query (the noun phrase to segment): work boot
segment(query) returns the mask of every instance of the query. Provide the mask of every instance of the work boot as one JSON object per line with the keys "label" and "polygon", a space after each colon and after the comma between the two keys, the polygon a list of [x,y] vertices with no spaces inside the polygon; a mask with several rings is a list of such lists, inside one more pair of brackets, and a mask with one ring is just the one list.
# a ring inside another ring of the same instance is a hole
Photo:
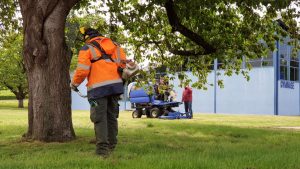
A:
{"label": "work boot", "polygon": [[109,151],[108,147],[101,146],[100,148],[100,146],[96,146],[96,154],[102,156],[102,157],[106,157],[106,159],[109,155]]}
{"label": "work boot", "polygon": [[116,146],[117,145],[109,145],[108,147],[108,151],[111,152],[113,152]]}
{"label": "work boot", "polygon": [[102,152],[96,151],[96,154],[100,156],[101,158],[105,159],[109,157],[109,152],[100,151]]}

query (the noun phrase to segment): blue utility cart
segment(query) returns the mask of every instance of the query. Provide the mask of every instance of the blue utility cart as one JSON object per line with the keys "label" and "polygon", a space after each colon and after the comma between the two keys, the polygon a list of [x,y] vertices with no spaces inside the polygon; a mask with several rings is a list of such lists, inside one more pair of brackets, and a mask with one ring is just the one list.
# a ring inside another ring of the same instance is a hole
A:
{"label": "blue utility cart", "polygon": [[138,89],[130,90],[129,97],[130,101],[135,109],[132,114],[133,119],[134,118],[141,118],[143,114],[144,115],[145,115],[149,118],[155,118],[172,119],[187,118],[191,118],[185,115],[185,113],[181,113],[173,110],[172,108],[177,107],[181,104],[183,103],[179,102],[173,102],[168,101],[156,100],[154,95],[148,95],[144,88],[140,88]]}

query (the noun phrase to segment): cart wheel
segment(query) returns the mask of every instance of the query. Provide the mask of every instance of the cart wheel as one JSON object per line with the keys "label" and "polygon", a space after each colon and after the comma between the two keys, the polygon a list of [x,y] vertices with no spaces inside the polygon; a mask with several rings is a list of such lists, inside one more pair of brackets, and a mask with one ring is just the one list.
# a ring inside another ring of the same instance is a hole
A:
{"label": "cart wheel", "polygon": [[141,118],[142,114],[141,111],[135,110],[134,110],[132,114],[132,117],[135,118]]}
{"label": "cart wheel", "polygon": [[160,111],[158,108],[152,108],[150,111],[150,115],[152,118],[156,118],[159,117],[161,112]]}

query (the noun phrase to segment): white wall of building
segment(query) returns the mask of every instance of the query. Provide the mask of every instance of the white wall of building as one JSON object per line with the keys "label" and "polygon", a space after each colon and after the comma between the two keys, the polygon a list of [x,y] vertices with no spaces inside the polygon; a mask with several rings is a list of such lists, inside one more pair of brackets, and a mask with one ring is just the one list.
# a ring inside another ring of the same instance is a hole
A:
{"label": "white wall of building", "polygon": [[274,71],[273,67],[265,67],[263,68],[254,68],[249,72],[250,80],[248,81],[241,75],[234,75],[230,77],[225,76],[221,77],[224,81],[224,88],[217,88],[217,113],[252,114],[267,114],[274,115]]}
{"label": "white wall of building", "polygon": [[[278,80],[278,115],[300,115],[299,106],[300,101],[299,98],[299,83],[297,82],[284,81],[280,80],[279,82]],[[284,82],[288,82],[287,86],[284,85]]]}
{"label": "white wall of building", "polygon": [[[217,86],[216,93],[216,113],[244,114],[267,114],[274,115],[274,69],[271,67],[267,67],[265,68],[254,68],[249,72],[250,80],[251,81],[247,81],[242,75],[234,75],[230,77],[226,76],[219,76],[218,79],[223,79],[224,85],[224,89]],[[193,111],[196,112],[214,113],[214,86],[208,86],[208,90],[203,90],[193,89]],[[177,92],[180,99],[181,99],[183,89],[178,87],[177,87],[179,83],[178,79],[174,79],[174,88]],[[214,72],[211,72],[208,76],[208,83],[214,83]],[[194,81],[196,81],[196,77],[191,74],[191,72],[187,72],[188,76]],[[184,111],[184,107],[180,105],[180,111]],[[223,70],[219,72],[223,75]]]}

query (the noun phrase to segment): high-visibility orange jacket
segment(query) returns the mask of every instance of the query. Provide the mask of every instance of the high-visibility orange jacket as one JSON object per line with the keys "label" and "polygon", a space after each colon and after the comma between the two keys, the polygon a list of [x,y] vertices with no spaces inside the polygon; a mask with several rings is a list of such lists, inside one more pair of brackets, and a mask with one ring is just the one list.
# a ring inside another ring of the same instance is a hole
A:
{"label": "high-visibility orange jacket", "polygon": [[[126,60],[126,56],[125,53],[121,47],[113,42],[111,39],[104,37],[95,37],[87,42],[82,48],[79,53],[78,60],[78,64],[75,73],[73,77],[72,83],[77,86],[81,84],[87,76],[88,81],[87,86],[89,99],[95,99],[111,95],[123,94],[123,82],[118,71],[118,66],[125,67],[124,60]],[[101,46],[105,53],[111,56],[111,59],[104,57],[103,53],[90,42],[95,41]],[[99,60],[97,60],[101,57],[103,57]],[[98,61],[92,62],[96,60]]]}

